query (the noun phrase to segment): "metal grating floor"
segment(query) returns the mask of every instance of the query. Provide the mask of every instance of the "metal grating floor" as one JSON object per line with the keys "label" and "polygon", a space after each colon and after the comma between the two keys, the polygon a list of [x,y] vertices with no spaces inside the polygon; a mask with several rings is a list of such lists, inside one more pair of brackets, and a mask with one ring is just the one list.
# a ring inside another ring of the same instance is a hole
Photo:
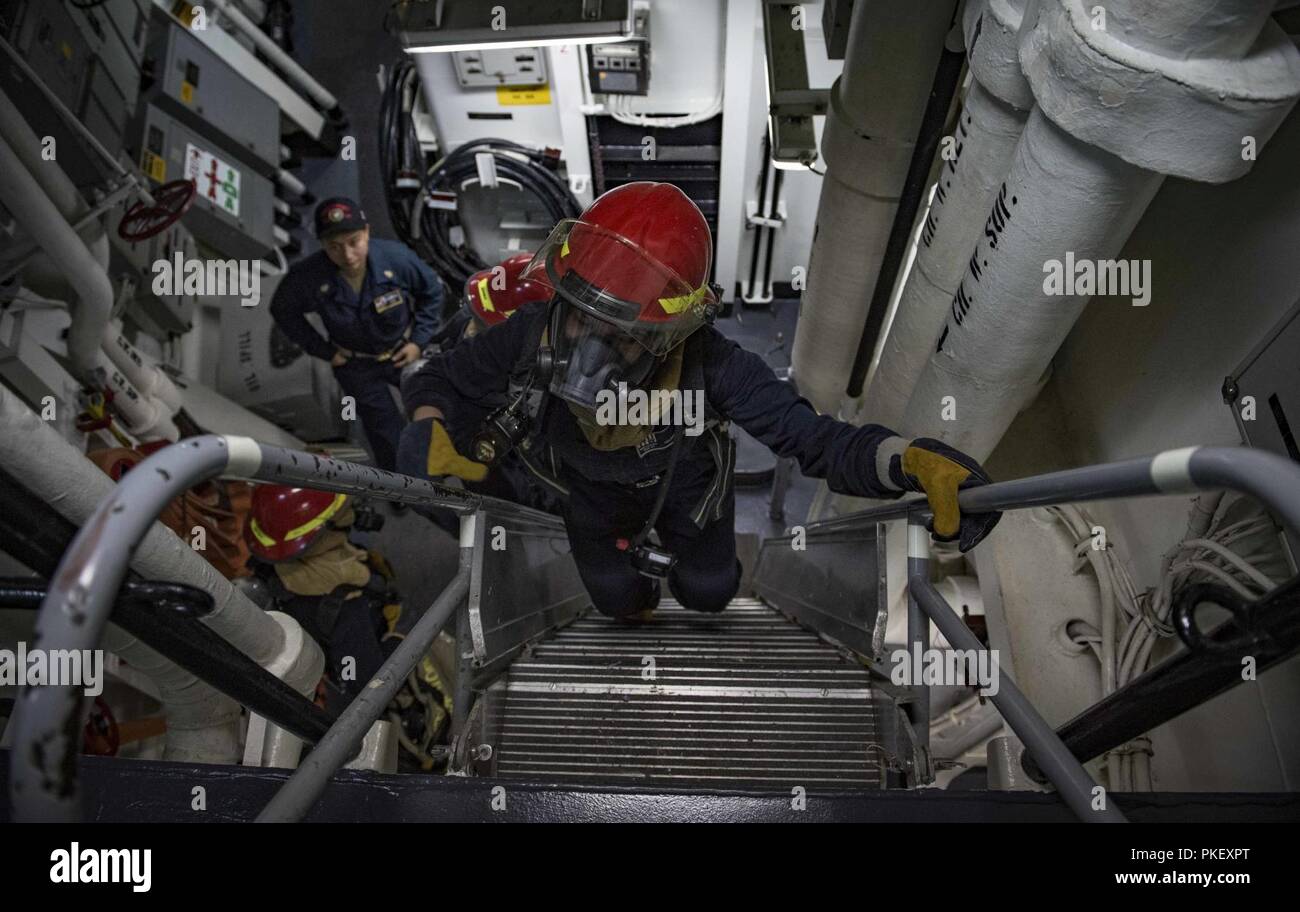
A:
{"label": "metal grating floor", "polygon": [[566,627],[515,662],[499,685],[495,775],[556,783],[763,788],[882,789],[883,742],[880,717],[894,709],[893,701],[872,687],[866,670],[756,599],[737,599],[720,615],[698,614],[665,599],[652,621],[634,627],[591,614]]}

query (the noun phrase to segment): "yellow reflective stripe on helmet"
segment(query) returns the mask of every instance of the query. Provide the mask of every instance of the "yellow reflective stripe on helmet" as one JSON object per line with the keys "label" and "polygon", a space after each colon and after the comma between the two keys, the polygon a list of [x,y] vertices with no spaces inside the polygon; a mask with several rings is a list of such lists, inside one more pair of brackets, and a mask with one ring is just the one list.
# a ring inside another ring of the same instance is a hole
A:
{"label": "yellow reflective stripe on helmet", "polygon": [[567,257],[570,251],[569,244],[567,236],[563,242],[560,253],[560,257],[563,258]]}
{"label": "yellow reflective stripe on helmet", "polygon": [[256,518],[252,518],[250,524],[250,531],[259,543],[265,547],[271,547],[278,543],[261,528]]}
{"label": "yellow reflective stripe on helmet", "polygon": [[489,291],[489,281],[487,277],[483,277],[477,284],[477,289],[480,301],[485,311],[495,311]]}
{"label": "yellow reflective stripe on helmet", "polygon": [[708,291],[708,286],[704,285],[685,295],[659,299],[659,304],[666,313],[675,314],[692,307],[696,306]]}
{"label": "yellow reflective stripe on helmet", "polygon": [[284,538],[286,542],[299,538],[323,526],[332,516],[336,514],[346,501],[346,495],[338,494],[330,505],[318,516],[304,524],[289,531]]}

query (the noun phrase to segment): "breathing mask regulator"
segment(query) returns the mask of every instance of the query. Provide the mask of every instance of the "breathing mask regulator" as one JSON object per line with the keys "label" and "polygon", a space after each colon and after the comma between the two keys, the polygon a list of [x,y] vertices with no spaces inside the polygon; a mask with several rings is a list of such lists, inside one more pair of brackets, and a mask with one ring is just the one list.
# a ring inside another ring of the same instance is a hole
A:
{"label": "breathing mask regulator", "polygon": [[[616,326],[593,317],[557,295],[552,298],[548,318],[548,337],[538,349],[535,364],[524,386],[509,404],[488,416],[473,440],[471,449],[472,459],[491,466],[523,442],[530,432],[529,398],[535,389],[542,388],[567,401],[593,411],[601,405],[600,393],[608,391],[617,394],[644,387],[653,377],[661,360]],[[706,321],[712,323],[713,313],[711,306]]]}
{"label": "breathing mask regulator", "polygon": [[498,461],[525,439],[531,429],[528,400],[535,389],[544,388],[563,399],[593,410],[599,405],[598,393],[604,390],[618,391],[620,382],[630,389],[640,386],[653,375],[658,359],[615,327],[591,317],[556,296],[550,305],[548,338],[539,346],[535,363],[523,387],[509,404],[488,416],[472,443],[473,458],[488,465]]}

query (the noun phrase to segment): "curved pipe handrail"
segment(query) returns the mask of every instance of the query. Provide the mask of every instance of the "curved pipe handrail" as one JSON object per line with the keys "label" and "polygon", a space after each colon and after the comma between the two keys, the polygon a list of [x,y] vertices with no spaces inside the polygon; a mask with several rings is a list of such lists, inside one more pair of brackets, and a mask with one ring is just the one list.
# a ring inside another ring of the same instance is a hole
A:
{"label": "curved pipe handrail", "polygon": [[[478,509],[486,498],[427,481],[317,455],[261,444],[249,438],[207,435],[188,439],[160,450],[128,473],[86,521],[59,563],[35,623],[35,641],[51,648],[89,650],[98,645],[134,551],[167,503],[195,484],[222,475],[281,484],[296,484],[341,493],[366,495],[416,506],[444,507],[465,515]],[[80,736],[75,720],[82,699],[77,685],[27,687],[16,706],[10,785],[14,820],[72,821],[80,818],[77,783]]]}
{"label": "curved pipe handrail", "polygon": [[[99,642],[134,549],[167,503],[194,484],[221,475],[370,496],[417,506],[444,507],[465,515],[480,509],[486,498],[424,480],[298,451],[260,444],[249,438],[208,435],[179,442],[155,453],[130,472],[88,519],[60,562],[36,621],[36,640],[63,649],[94,649]],[[1081,468],[963,490],[958,502],[967,511],[1004,510],[1057,503],[1226,487],[1253,495],[1279,514],[1284,522],[1300,532],[1300,467],[1279,456],[1243,448],[1189,448],[1123,462]],[[15,820],[75,820],[79,818],[77,780],[78,744],[75,717],[81,701],[74,684],[25,689],[16,709],[11,775],[11,793]],[[924,498],[915,498],[834,520],[836,526],[920,514],[928,509]],[[549,515],[504,503],[506,509],[553,520]]]}

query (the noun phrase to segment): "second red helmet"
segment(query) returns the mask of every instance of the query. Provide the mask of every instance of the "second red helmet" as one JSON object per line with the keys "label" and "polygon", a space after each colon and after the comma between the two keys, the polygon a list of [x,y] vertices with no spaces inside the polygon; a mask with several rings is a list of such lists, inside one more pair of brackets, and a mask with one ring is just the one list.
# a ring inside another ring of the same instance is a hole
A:
{"label": "second red helmet", "polygon": [[276,485],[258,485],[253,489],[250,517],[245,530],[245,538],[253,554],[269,562],[285,561],[301,556],[325,530],[328,524],[347,504],[347,496],[317,490]]}
{"label": "second red helmet", "polygon": [[533,258],[532,253],[521,253],[510,257],[497,266],[477,272],[467,280],[464,291],[464,301],[474,319],[484,328],[501,323],[524,305],[550,299],[554,291],[544,275],[524,278],[523,273]]}

